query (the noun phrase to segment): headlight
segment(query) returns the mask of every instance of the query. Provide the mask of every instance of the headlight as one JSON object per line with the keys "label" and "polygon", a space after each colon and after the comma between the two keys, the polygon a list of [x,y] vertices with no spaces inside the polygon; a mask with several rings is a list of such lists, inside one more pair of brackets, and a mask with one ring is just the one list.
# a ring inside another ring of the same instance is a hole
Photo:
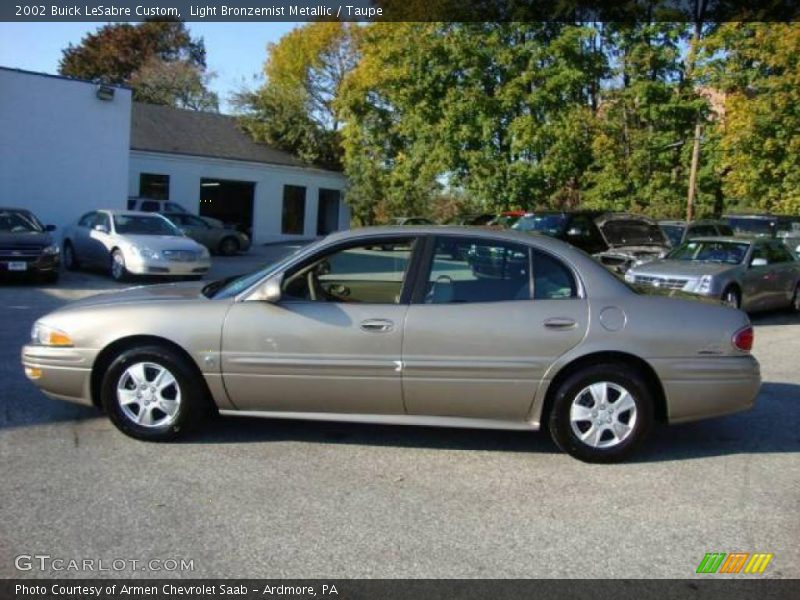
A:
{"label": "headlight", "polygon": [[160,260],[161,256],[159,252],[148,247],[144,246],[138,246],[131,244],[130,247],[130,251],[135,255],[143,259]]}
{"label": "headlight", "polygon": [[630,271],[632,270],[629,270],[625,272],[624,276],[624,280],[629,283],[635,283],[635,274]]}
{"label": "headlight", "polygon": [[210,257],[210,253],[208,249],[204,246],[201,249],[199,254],[201,259],[211,258]]}
{"label": "headlight", "polygon": [[713,279],[711,275],[703,275],[698,281],[695,288],[695,292],[703,294],[709,292],[711,288],[712,280]]}
{"label": "headlight", "polygon": [[31,343],[46,346],[72,346],[73,342],[70,336],[64,332],[46,325],[40,322],[36,322],[33,327],[31,333]]}
{"label": "headlight", "polygon": [[60,249],[58,245],[50,245],[44,248],[43,247],[42,253],[46,255],[56,255],[60,253]]}

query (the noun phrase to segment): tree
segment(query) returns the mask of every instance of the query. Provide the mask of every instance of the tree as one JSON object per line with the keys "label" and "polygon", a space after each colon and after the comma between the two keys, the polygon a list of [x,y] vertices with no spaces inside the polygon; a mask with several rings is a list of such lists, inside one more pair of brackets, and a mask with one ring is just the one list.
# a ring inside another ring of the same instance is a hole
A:
{"label": "tree", "polygon": [[63,50],[58,72],[62,75],[106,83],[132,86],[134,100],[201,110],[217,110],[217,97],[207,89],[211,75],[206,71],[205,47],[203,40],[192,38],[184,23],[179,21],[145,21],[135,25],[126,23],[108,24],[85,36],[77,47],[71,44]]}
{"label": "tree", "polygon": [[344,78],[354,67],[358,59],[357,46],[358,26],[351,23],[329,22],[314,22],[294,30],[268,48],[269,55],[264,67],[265,82],[258,90],[239,93],[236,103],[241,110],[243,127],[255,138],[291,152],[308,162],[340,169],[342,154],[339,133],[341,122],[337,113],[336,101]]}

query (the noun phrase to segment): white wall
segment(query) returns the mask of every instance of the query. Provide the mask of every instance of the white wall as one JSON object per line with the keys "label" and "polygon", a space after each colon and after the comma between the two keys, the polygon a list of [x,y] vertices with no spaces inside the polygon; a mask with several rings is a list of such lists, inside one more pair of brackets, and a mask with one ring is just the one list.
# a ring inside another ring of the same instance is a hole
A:
{"label": "white wall", "polygon": [[[308,168],[288,167],[230,160],[156,153],[132,150],[130,159],[129,196],[138,196],[140,173],[166,174],[170,177],[169,199],[196,213],[199,211],[200,185],[201,178],[213,178],[251,182],[255,183],[254,196],[253,235],[255,244],[296,239],[316,238],[318,197],[319,188],[342,190],[342,200],[340,204],[339,229],[349,229],[350,216],[344,196],[346,180],[341,174]],[[306,186],[305,230],[303,235],[294,236],[281,234],[283,185]]]}
{"label": "white wall", "polygon": [[31,209],[45,224],[55,224],[61,229],[85,212],[97,208],[124,208],[126,203],[129,156],[131,93],[128,89],[116,88],[113,101],[102,101],[97,98],[95,84],[50,76],[0,69],[0,184],[2,205]]}

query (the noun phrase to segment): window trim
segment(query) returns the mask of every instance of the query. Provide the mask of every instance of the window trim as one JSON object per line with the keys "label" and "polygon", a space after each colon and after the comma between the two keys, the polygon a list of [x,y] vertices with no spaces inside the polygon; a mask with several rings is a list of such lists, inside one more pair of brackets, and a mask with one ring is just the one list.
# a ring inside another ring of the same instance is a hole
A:
{"label": "window trim", "polygon": [[[413,274],[418,271],[418,261],[416,257],[420,251],[420,247],[423,241],[423,236],[419,235],[399,233],[381,236],[344,240],[320,249],[283,269],[281,273],[284,282],[290,276],[324,257],[351,248],[367,245],[382,245],[382,244],[408,240],[412,243],[411,255],[402,282],[399,303],[352,303],[361,306],[398,306],[410,304],[411,291],[416,279]],[[311,300],[286,297],[282,297],[279,304],[329,304],[333,305],[350,304],[345,302],[323,302]],[[263,281],[256,285],[260,285]]]}

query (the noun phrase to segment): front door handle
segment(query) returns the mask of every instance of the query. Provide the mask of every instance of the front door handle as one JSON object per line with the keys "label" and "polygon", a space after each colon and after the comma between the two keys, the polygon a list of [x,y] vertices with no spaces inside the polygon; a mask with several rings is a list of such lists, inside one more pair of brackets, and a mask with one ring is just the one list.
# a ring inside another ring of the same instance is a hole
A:
{"label": "front door handle", "polygon": [[547,328],[554,329],[570,329],[574,328],[578,324],[575,320],[568,318],[550,318],[543,321],[543,325]]}
{"label": "front door handle", "polygon": [[394,327],[394,323],[390,320],[384,319],[367,319],[369,320],[362,321],[360,325],[361,329],[366,332],[379,333],[383,333],[392,331]]}

